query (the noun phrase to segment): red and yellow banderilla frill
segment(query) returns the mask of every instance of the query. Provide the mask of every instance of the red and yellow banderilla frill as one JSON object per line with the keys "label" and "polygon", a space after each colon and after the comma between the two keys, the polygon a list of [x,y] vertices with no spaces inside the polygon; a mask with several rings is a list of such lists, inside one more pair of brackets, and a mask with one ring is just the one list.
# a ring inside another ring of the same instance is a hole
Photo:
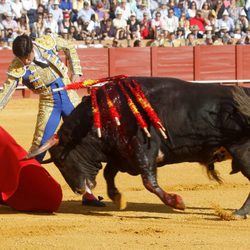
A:
{"label": "red and yellow banderilla frill", "polygon": [[139,125],[144,131],[146,133],[147,137],[151,137],[151,136],[147,128],[149,127],[138,110],[136,106],[133,101],[128,94],[125,89],[120,80],[118,83],[118,84],[121,90],[127,99],[128,105],[130,109],[135,117]]}

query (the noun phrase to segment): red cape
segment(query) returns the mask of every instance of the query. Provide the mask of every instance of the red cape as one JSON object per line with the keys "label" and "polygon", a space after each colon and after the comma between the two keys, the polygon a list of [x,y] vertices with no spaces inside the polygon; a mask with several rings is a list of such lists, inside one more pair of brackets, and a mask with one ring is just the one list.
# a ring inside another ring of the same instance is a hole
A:
{"label": "red cape", "polygon": [[22,160],[27,153],[4,129],[0,127],[0,196],[2,197],[2,201],[7,205],[17,210],[23,211],[44,212],[54,212],[59,208],[62,198],[62,191],[60,186],[49,174],[35,159],[27,160]]}

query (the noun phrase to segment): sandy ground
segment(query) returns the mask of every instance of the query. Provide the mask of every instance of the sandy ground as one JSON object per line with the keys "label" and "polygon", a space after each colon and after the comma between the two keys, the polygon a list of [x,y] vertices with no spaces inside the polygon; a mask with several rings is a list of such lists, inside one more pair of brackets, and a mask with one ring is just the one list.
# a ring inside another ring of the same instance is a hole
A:
{"label": "sandy ground", "polygon": [[[181,212],[165,207],[157,197],[145,190],[139,177],[133,177],[126,174],[119,174],[117,178],[117,185],[128,201],[128,205],[126,211],[119,211],[106,196],[106,185],[101,171],[97,179],[98,183],[94,194],[103,196],[107,206],[103,208],[81,207],[81,197],[76,195],[71,191],[55,166],[51,164],[44,166],[61,185],[63,190],[63,200],[58,212],[53,214],[43,214],[21,213],[4,206],[0,206],[0,249],[7,249],[147,249],[241,249],[250,249],[250,219],[237,221],[223,221],[215,215],[214,205],[218,205],[229,212],[241,206],[249,193],[249,181],[240,174],[230,176],[230,160],[216,165],[224,180],[224,184],[220,185],[215,182],[208,180],[204,169],[197,164],[183,164],[173,165],[159,169],[159,183],[166,190],[180,194],[183,198],[187,207],[185,211]],[[25,149],[29,150],[35,124],[38,99],[13,99],[0,114],[0,123]]]}

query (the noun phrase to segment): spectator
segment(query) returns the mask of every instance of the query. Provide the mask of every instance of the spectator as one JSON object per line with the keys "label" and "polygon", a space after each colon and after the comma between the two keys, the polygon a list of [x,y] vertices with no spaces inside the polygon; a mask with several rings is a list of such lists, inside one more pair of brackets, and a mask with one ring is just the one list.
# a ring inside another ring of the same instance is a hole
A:
{"label": "spectator", "polygon": [[119,41],[117,39],[113,39],[112,46],[113,47],[119,47]]}
{"label": "spectator", "polygon": [[155,15],[155,19],[154,17],[151,21],[151,25],[152,35],[155,39],[158,35],[158,33],[162,33],[161,32],[166,25],[165,24],[165,23],[161,17],[161,14],[158,10]]}
{"label": "spectator", "polygon": [[[63,39],[68,40],[69,38],[69,33],[68,29],[62,29],[64,30],[60,31],[60,35]],[[51,29],[49,28],[46,28],[46,32],[47,30],[47,29],[51,30],[48,32],[52,33]]]}
{"label": "spectator", "polygon": [[190,25],[193,26],[195,25],[199,27],[199,33],[202,34],[204,33],[205,29],[205,20],[202,16],[202,12],[201,10],[197,10],[196,15],[196,16],[190,19]]}
{"label": "spectator", "polygon": [[193,33],[189,33],[191,34],[188,34],[186,42],[186,46],[193,46],[197,45],[196,42],[196,41],[195,37]]}
{"label": "spectator", "polygon": [[197,5],[195,1],[192,1],[190,7],[188,9],[188,16],[191,18],[195,17],[197,9]]}
{"label": "spectator", "polygon": [[220,39],[221,37],[223,44],[226,43],[227,41],[225,42],[226,38],[228,40],[230,37],[229,33],[228,32],[228,28],[226,24],[222,24],[219,30],[218,35]]}
{"label": "spectator", "polygon": [[50,14],[51,12],[52,14],[54,19],[57,23],[59,26],[63,20],[63,12],[61,8],[59,8],[59,0],[54,0],[53,4],[50,4],[48,9]]}
{"label": "spectator", "polygon": [[[4,27],[5,32],[5,36],[12,37],[16,38],[14,37],[17,35],[18,27],[17,23],[14,19],[13,21],[13,14],[12,12],[8,12],[7,14],[6,12],[6,17],[2,22],[3,27]],[[10,34],[11,32],[11,36]]]}
{"label": "spectator", "polygon": [[24,34],[29,35],[30,33],[30,27],[28,18],[26,14],[22,14],[20,18],[17,22],[18,29],[17,31],[18,35],[20,35]]}
{"label": "spectator", "polygon": [[151,13],[149,9],[148,10],[147,5],[145,1],[146,0],[142,0],[137,11],[136,12],[137,19],[140,23],[143,19],[144,12],[145,13],[147,13],[149,19],[151,19]]}
{"label": "spectator", "polygon": [[230,36],[233,37],[233,38],[238,40],[241,39],[242,35],[242,33],[241,28],[236,26],[234,31],[232,35]]}
{"label": "spectator", "polygon": [[36,21],[37,17],[37,11],[38,7],[37,2],[36,0],[22,0],[23,10],[26,11],[27,16],[28,16],[30,27],[32,27],[33,23]]}
{"label": "spectator", "polygon": [[203,36],[203,38],[206,38],[208,36],[212,38],[212,35],[214,31],[212,26],[207,25],[206,27],[205,25],[205,32]]}
{"label": "spectator", "polygon": [[98,3],[97,1],[96,9],[95,11],[98,19],[100,23],[103,19],[104,19],[105,13],[106,12],[103,7],[103,4],[100,0]]}
{"label": "spectator", "polygon": [[126,22],[129,18],[131,14],[130,6],[131,5],[127,4],[127,0],[121,0],[121,4],[115,9],[115,14],[116,16],[118,12],[121,12],[122,14],[122,18],[126,20]]}
{"label": "spectator", "polygon": [[221,1],[223,0],[218,0],[216,5],[215,5],[214,9],[216,13],[217,19],[221,19],[226,8],[225,7],[223,2]]}
{"label": "spectator", "polygon": [[185,32],[184,28],[180,27],[178,27],[176,34],[176,39],[185,39]]}
{"label": "spectator", "polygon": [[216,17],[216,14],[214,10],[211,10],[208,16],[208,19],[205,19],[206,25],[211,26],[212,26],[214,32],[218,27],[218,21]]}
{"label": "spectator", "polygon": [[195,39],[201,39],[203,37],[203,33],[200,33],[199,31],[199,27],[196,25],[194,25],[190,27],[190,32],[191,30],[190,34],[194,34],[193,35]]}
{"label": "spectator", "polygon": [[187,17],[188,19],[189,17],[188,12],[185,5],[185,1],[183,0],[179,0],[178,5],[174,7],[174,15],[178,17],[180,20],[181,15],[184,13]]}
{"label": "spectator", "polygon": [[214,45],[223,45],[223,44],[221,40],[218,35],[216,35],[216,34],[212,36],[213,44]]}
{"label": "spectator", "polygon": [[44,22],[44,25],[45,29],[48,28],[50,28],[52,33],[54,34],[58,34],[59,30],[58,24],[57,23],[55,19],[54,21],[53,15],[54,14],[50,13],[49,12],[48,17]]}
{"label": "spectator", "polygon": [[[160,13],[161,13],[161,17],[164,21],[168,15],[167,1],[166,0],[162,0],[160,6],[160,8],[154,12],[156,13],[154,13],[155,15],[158,10]],[[153,15],[154,17],[156,16],[154,15]]]}
{"label": "spectator", "polygon": [[112,20],[113,19],[110,19],[106,20],[106,21],[101,27],[100,35],[102,40],[114,39],[116,35],[116,31],[113,25]]}
{"label": "spectator", "polygon": [[21,16],[24,11],[23,10],[23,6],[21,1],[19,0],[15,0],[10,2],[11,6],[11,10],[12,10],[14,15],[14,19],[17,20],[20,18],[21,18]]}
{"label": "spectator", "polygon": [[93,14],[91,17],[91,19],[87,27],[87,31],[89,32],[89,36],[93,39],[97,39],[100,33],[100,23],[96,18],[96,14]]}
{"label": "spectator", "polygon": [[90,21],[92,15],[96,13],[95,12],[90,6],[89,2],[85,1],[83,5],[83,8],[78,11],[78,14],[77,19],[81,18],[82,19],[84,24],[88,24]]}
{"label": "spectator", "polygon": [[[151,13],[153,13],[158,10],[159,6],[160,6],[157,0],[150,0],[150,2],[149,9]],[[132,10],[135,11],[137,10]],[[153,16],[155,16],[154,14]]]}
{"label": "spectator", "polygon": [[169,35],[169,39],[165,40],[163,46],[166,47],[179,47],[180,45],[180,43],[176,38],[175,32],[170,32]]}
{"label": "spectator", "polygon": [[115,27],[116,31],[116,38],[119,39],[125,39],[126,37],[126,30],[127,24],[126,20],[122,18],[122,12],[123,11],[119,10],[117,11],[117,15],[115,19],[113,19],[113,26]]}
{"label": "spectator", "polygon": [[104,15],[103,20],[100,21],[100,26],[102,30],[102,26],[106,25],[107,20],[111,20],[109,19],[113,20],[110,18],[110,16],[108,12],[104,12]]}
{"label": "spectator", "polygon": [[240,7],[241,9],[245,7],[245,0],[236,0],[236,6]]}
{"label": "spectator", "polygon": [[223,2],[226,9],[228,9],[229,8],[231,4],[231,0],[224,0]]}
{"label": "spectator", "polygon": [[68,30],[68,39],[71,40],[77,40],[78,38],[78,32],[75,26],[73,25],[71,25]]}
{"label": "spectator", "polygon": [[168,15],[165,19],[165,23],[164,25],[166,30],[168,30],[170,32],[176,32],[177,29],[179,25],[179,21],[177,17],[175,16],[174,15],[174,11],[172,8],[168,10]]}
{"label": "spectator", "polygon": [[78,32],[79,33],[85,29],[86,29],[86,25],[87,27],[86,23],[85,25],[82,19],[80,18],[78,19],[77,20],[77,21],[73,23],[76,28]]}
{"label": "spectator", "polygon": [[5,18],[5,14],[10,12],[12,11],[10,1],[2,0],[0,0],[0,21],[1,21]]}
{"label": "spectator", "polygon": [[194,0],[195,4],[196,2],[197,10],[201,10],[203,5],[206,1],[207,0]]}
{"label": "spectator", "polygon": [[84,0],[72,0],[72,7],[71,16],[71,20],[72,22],[76,22],[77,20],[78,11],[83,7]]}
{"label": "spectator", "polygon": [[208,2],[204,2],[204,3],[201,10],[202,16],[205,20],[208,19],[208,16],[211,10],[210,6]]}
{"label": "spectator", "polygon": [[150,45],[150,47],[163,47],[164,45],[164,43],[166,39],[164,36],[164,33],[162,32],[158,32],[160,33],[156,33],[156,36],[154,40]]}
{"label": "spectator", "polygon": [[59,8],[63,10],[63,12],[66,11],[71,12],[73,7],[72,2],[72,0],[60,0]]}
{"label": "spectator", "polygon": [[186,14],[184,13],[182,13],[180,18],[179,21],[179,27],[184,29],[185,34],[191,33],[190,32],[190,23],[188,19],[186,18]]}
{"label": "spectator", "polygon": [[45,18],[45,14],[44,16],[44,14],[48,12],[48,8],[47,10],[43,5],[39,4],[37,9],[37,13],[36,17],[38,14],[42,14],[42,16],[43,14],[45,19],[46,17],[47,19],[47,15]]}
{"label": "spectator", "polygon": [[168,9],[172,8],[173,9],[176,5],[176,0],[169,0],[168,3]]}
{"label": "spectator", "polygon": [[243,8],[240,13],[239,19],[236,21],[236,25],[239,26],[239,27],[241,31],[242,32],[246,33],[248,29],[249,25],[249,23],[247,19],[247,16]]}
{"label": "spectator", "polygon": [[109,0],[102,0],[103,8],[105,11],[105,12],[109,12],[111,8],[111,5]]}
{"label": "spectator", "polygon": [[229,33],[233,32],[234,28],[234,23],[232,19],[232,18],[229,17],[229,14],[227,10],[224,10],[222,19],[219,19],[218,22],[218,27],[220,30],[222,26],[227,26],[228,30]]}
{"label": "spectator", "polygon": [[143,15],[143,19],[140,23],[140,34],[142,39],[147,39],[151,37],[152,37],[151,30],[151,24],[150,26],[151,21],[148,19],[148,15],[146,11]]}
{"label": "spectator", "polygon": [[204,43],[206,45],[213,45],[213,40],[211,35],[207,35],[205,38]]}
{"label": "spectator", "polygon": [[0,23],[0,41],[3,42],[4,42],[5,35],[5,31],[3,26],[1,22]]}
{"label": "spectator", "polygon": [[229,16],[234,20],[235,23],[239,18],[241,10],[241,8],[237,6],[236,5],[236,1],[234,0],[232,0],[231,3],[230,7],[228,9]]}
{"label": "spectator", "polygon": [[139,21],[136,18],[136,14],[134,13],[132,13],[128,21],[127,22],[127,33],[130,38],[130,39],[134,39],[134,37],[139,37],[140,39],[140,25]]}
{"label": "spectator", "polygon": [[39,13],[37,16],[37,18],[36,22],[32,25],[31,32],[33,37],[36,38],[37,38],[43,35],[45,30],[45,27],[43,14]]}
{"label": "spectator", "polygon": [[134,41],[133,46],[134,47],[142,47],[142,44],[141,40],[138,39]]}
{"label": "spectator", "polygon": [[[246,3],[245,8],[247,12],[247,16],[249,21],[250,21],[250,0],[246,0]],[[236,0],[234,0],[234,1],[235,1]]]}
{"label": "spectator", "polygon": [[69,29],[73,24],[70,19],[70,14],[67,12],[66,11],[63,15],[63,19],[59,26],[59,31],[61,34],[64,33],[69,33]]}

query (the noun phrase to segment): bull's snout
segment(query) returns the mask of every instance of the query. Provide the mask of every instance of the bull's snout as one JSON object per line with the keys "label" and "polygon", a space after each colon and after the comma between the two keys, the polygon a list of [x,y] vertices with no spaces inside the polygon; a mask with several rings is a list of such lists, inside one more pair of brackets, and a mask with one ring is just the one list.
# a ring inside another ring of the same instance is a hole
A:
{"label": "bull's snout", "polygon": [[82,195],[91,190],[95,188],[96,184],[96,181],[90,181],[89,179],[85,179],[84,182],[84,183],[83,187],[79,188],[76,188],[75,193],[79,194],[83,194]]}

